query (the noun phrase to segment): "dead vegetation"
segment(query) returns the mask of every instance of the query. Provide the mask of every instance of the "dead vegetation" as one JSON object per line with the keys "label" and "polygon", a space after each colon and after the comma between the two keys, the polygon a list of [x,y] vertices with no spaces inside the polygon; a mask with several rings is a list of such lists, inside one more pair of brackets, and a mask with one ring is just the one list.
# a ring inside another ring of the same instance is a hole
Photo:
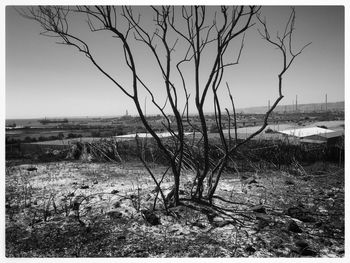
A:
{"label": "dead vegetation", "polygon": [[[13,165],[7,162],[6,183],[6,255],[12,257],[212,257],[302,257],[306,256],[319,257],[342,257],[344,253],[344,169],[329,163],[318,163],[305,167],[295,164],[284,170],[272,170],[241,171],[237,173],[225,173],[211,205],[204,202],[196,203],[188,199],[193,175],[188,171],[182,182],[180,194],[181,205],[169,209],[169,213],[165,213],[160,202],[155,205],[155,196],[159,195],[159,191],[145,170],[141,163],[131,162],[122,164],[77,162],[59,162]],[[172,184],[170,176],[165,175],[161,186],[165,194],[171,191]],[[160,179],[164,167],[160,165],[154,168],[155,176]]]}

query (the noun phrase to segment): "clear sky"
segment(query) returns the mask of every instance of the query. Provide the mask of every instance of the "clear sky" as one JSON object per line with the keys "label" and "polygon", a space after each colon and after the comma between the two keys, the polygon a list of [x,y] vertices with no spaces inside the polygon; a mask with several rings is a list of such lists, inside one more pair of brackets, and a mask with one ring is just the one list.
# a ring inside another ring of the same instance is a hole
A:
{"label": "clear sky", "polygon": [[[54,39],[39,35],[42,30],[37,23],[22,17],[9,5],[6,9],[6,118],[32,118],[39,117],[124,115],[127,109],[130,114],[136,114],[136,110],[131,100],[127,97],[92,65],[85,56],[72,47],[56,44]],[[296,6],[295,47],[301,47],[305,44],[313,42],[296,60],[284,78],[284,98],[280,104],[291,104],[298,94],[298,104],[323,102],[327,93],[329,102],[344,101],[344,8],[340,6]],[[230,106],[224,82],[229,82],[237,108],[267,105],[268,101],[277,98],[277,76],[281,61],[279,54],[274,48],[263,41],[254,27],[247,32],[245,44],[239,65],[226,71],[220,96],[224,108]],[[101,32],[90,33],[84,20],[80,21],[80,17],[74,16],[72,20],[72,29],[91,44],[93,53],[101,64],[115,77],[127,87],[130,87],[130,74],[124,64],[120,43],[107,33]],[[154,60],[142,44],[134,43],[132,47],[135,53],[137,66],[144,79],[152,88],[160,101],[165,100],[165,92]],[[289,15],[290,9],[285,6],[263,6],[261,11],[271,29],[282,31]],[[152,17],[148,7],[143,7],[140,11],[142,15],[141,20],[147,24]],[[150,98],[141,92],[142,101],[146,100],[148,113],[153,114],[157,113],[150,105]],[[210,97],[205,111],[212,112],[212,103]],[[188,73],[188,84],[193,83],[193,77]],[[174,71],[174,84],[180,80]],[[207,67],[203,67],[202,75],[206,74]],[[181,45],[176,52],[182,52]],[[232,48],[232,57],[236,54]],[[205,59],[210,60],[210,54]],[[195,109],[192,103],[191,110]],[[214,15],[210,10],[209,15]]]}

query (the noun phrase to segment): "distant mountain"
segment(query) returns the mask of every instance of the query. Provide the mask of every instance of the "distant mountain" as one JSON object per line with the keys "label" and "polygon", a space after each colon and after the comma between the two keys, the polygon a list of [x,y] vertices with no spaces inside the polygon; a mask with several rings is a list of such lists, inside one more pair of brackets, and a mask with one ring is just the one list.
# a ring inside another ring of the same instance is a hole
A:
{"label": "distant mountain", "polygon": [[[326,107],[325,103],[311,103],[309,104],[298,104],[297,108],[299,112],[306,112],[321,111],[325,111]],[[237,112],[262,114],[266,112],[269,108],[266,106],[260,106],[258,107],[253,107],[243,108],[237,109]],[[345,102],[343,101],[341,102],[331,102],[327,103],[327,110],[334,111],[344,111],[345,109]],[[286,112],[290,112],[295,111],[295,105],[279,105],[275,108],[274,112],[279,112],[281,113]]]}

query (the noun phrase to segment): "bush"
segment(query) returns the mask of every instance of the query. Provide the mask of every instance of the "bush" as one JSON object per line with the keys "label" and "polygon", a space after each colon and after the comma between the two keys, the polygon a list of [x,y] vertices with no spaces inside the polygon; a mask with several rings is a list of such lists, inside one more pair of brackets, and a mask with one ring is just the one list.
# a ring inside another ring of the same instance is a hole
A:
{"label": "bush", "polygon": [[62,140],[63,138],[64,140],[64,135],[61,131],[58,135],[58,139]]}
{"label": "bush", "polygon": [[218,133],[219,131],[219,129],[216,124],[212,124],[209,130],[211,134],[212,133]]}
{"label": "bush", "polygon": [[125,135],[126,133],[123,125],[120,125],[116,127],[114,131],[114,134],[118,136],[119,135]]}
{"label": "bush", "polygon": [[[24,138],[24,142],[33,142],[33,139],[35,139],[35,138],[32,138],[30,136],[27,136]],[[34,140],[35,141],[35,140]]]}
{"label": "bush", "polygon": [[92,131],[91,133],[91,137],[101,137],[101,132],[99,131]]}
{"label": "bush", "polygon": [[275,133],[275,131],[270,128],[267,128],[265,131],[265,133]]}

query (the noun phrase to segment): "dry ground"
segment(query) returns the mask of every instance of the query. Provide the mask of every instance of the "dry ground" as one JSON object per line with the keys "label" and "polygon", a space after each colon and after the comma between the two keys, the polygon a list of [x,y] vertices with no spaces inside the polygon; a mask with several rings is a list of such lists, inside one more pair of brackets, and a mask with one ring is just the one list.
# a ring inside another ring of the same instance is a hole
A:
{"label": "dry ground", "polygon": [[[215,199],[216,211],[184,200],[184,205],[172,209],[168,216],[159,210],[154,213],[160,224],[149,224],[140,211],[152,208],[156,191],[154,183],[140,163],[113,164],[109,163],[60,162],[31,164],[12,164],[8,162],[6,169],[6,255],[12,257],[185,257],[342,257],[344,253],[344,169],[331,164],[318,164],[308,167],[295,166],[284,171],[262,171],[226,174],[220,183],[217,195],[225,200]],[[186,196],[190,190],[188,180],[192,177],[189,172],[182,180],[182,195]],[[165,193],[171,189],[171,177],[167,174],[162,185]],[[166,167],[157,166],[153,169],[159,178]]]}

